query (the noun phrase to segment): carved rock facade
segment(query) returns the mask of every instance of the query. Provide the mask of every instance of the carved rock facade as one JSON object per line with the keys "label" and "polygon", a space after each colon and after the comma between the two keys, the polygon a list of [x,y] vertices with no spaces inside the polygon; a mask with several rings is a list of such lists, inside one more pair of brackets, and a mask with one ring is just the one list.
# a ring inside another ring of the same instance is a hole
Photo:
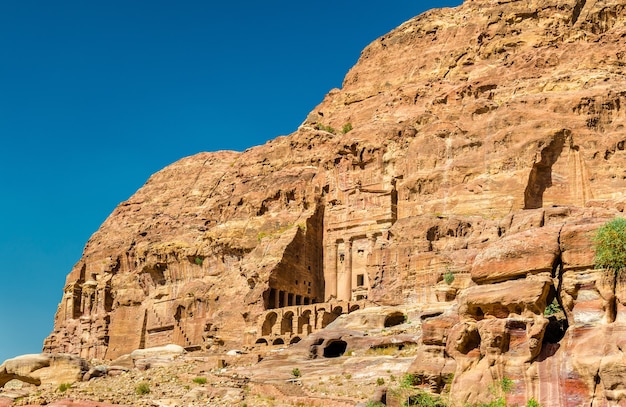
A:
{"label": "carved rock facade", "polygon": [[[175,343],[188,348],[222,349],[250,345],[266,334],[263,323],[273,308],[284,317],[285,307],[305,308],[328,301],[372,301],[383,305],[459,301],[442,321],[425,324],[423,355],[414,368],[432,381],[435,389],[453,372],[456,399],[473,402],[487,396],[474,383],[490,384],[506,376],[516,380],[515,402],[535,397],[546,405],[577,405],[592,399],[599,403],[623,402],[621,337],[624,315],[622,282],[614,292],[601,271],[594,271],[590,238],[599,225],[623,211],[626,161],[626,56],[622,42],[626,33],[626,7],[617,1],[560,0],[496,2],[488,0],[468,0],[459,8],[430,11],[409,21],[369,45],[344,80],[343,88],[332,90],[294,133],[242,152],[203,153],[177,161],[156,174],[127,201],[120,204],[87,243],[83,256],[68,276],[52,334],[45,342],[44,350],[111,359],[136,349]],[[556,297],[566,319],[554,322],[542,312]],[[441,280],[449,272],[456,276],[451,286]]]}

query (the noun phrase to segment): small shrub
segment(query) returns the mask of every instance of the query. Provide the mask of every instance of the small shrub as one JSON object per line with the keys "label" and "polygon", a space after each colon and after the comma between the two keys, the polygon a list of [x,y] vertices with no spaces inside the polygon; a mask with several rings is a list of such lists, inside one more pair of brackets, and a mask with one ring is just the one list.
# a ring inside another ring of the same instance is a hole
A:
{"label": "small shrub", "polygon": [[146,395],[150,393],[151,391],[148,383],[144,382],[140,383],[136,386],[135,391],[137,395]]}
{"label": "small shrub", "polygon": [[387,406],[383,403],[379,401],[368,401],[366,405],[366,407],[384,407]]}
{"label": "small shrub", "polygon": [[201,266],[202,266],[203,262],[203,258],[201,257],[195,257],[195,264]]}
{"label": "small shrub", "polygon": [[349,122],[345,124],[344,124],[342,128],[342,133],[345,134],[352,130],[353,128],[352,124]]}
{"label": "small shrub", "polygon": [[453,283],[455,279],[455,275],[454,274],[451,270],[447,270],[443,277],[444,281],[447,285],[449,285]]}
{"label": "small shrub", "polygon": [[384,378],[380,377],[378,379],[377,377],[376,384],[379,386],[381,386],[385,384],[385,382]]}
{"label": "small shrub", "polygon": [[66,392],[66,391],[72,387],[72,384],[70,383],[61,383],[58,387],[58,391],[62,393]]}
{"label": "small shrub", "polygon": [[391,356],[395,355],[398,351],[398,348],[394,346],[378,346],[376,347],[372,347],[368,349],[365,353],[366,355],[371,356]]}
{"label": "small shrub", "polygon": [[626,219],[619,217],[608,222],[599,228],[594,238],[595,248],[595,264],[597,268],[605,268],[610,270],[617,275],[620,273],[626,264]]}
{"label": "small shrub", "polygon": [[562,311],[562,310],[556,298],[552,301],[552,303],[548,305],[544,311],[544,316],[548,316],[556,314]]}
{"label": "small shrub", "polygon": [[409,406],[432,407],[447,407],[447,403],[441,398],[431,394],[424,391],[420,391],[419,393],[409,396],[407,400],[403,405],[408,407]]}
{"label": "small shrub", "polygon": [[301,377],[301,373],[299,369],[300,368],[293,368],[291,372],[292,375],[297,378],[300,377]]}
{"label": "small shrub", "polygon": [[410,388],[415,386],[421,384],[421,380],[420,377],[414,374],[410,373],[405,373],[402,377],[400,381],[400,387],[403,388]]}
{"label": "small shrub", "polygon": [[350,380],[352,377],[352,375],[348,373],[346,374],[344,374],[345,379]]}
{"label": "small shrub", "polygon": [[195,377],[193,380],[194,383],[203,385],[207,383],[207,379],[204,377]]}
{"label": "small shrub", "polygon": [[526,407],[543,407],[533,398],[532,398],[527,402]]}
{"label": "small shrub", "polygon": [[500,387],[503,393],[507,394],[511,392],[513,388],[513,382],[510,378],[504,377],[500,382]]}
{"label": "small shrub", "polygon": [[325,131],[329,133],[335,134],[335,130],[333,127],[324,125],[325,124],[318,123],[315,125],[315,129]]}

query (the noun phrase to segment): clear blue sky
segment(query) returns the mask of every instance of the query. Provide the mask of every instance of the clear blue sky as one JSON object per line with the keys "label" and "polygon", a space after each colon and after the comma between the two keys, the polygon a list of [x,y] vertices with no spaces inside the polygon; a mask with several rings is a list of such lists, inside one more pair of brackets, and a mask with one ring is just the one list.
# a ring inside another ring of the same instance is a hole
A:
{"label": "clear blue sky", "polygon": [[80,257],[84,245],[117,204],[131,196],[152,173],[181,158],[202,151],[241,150],[294,131],[331,88],[340,87],[344,76],[367,44],[428,8],[459,5],[461,0],[415,1],[359,1],[319,0],[314,2],[282,1],[168,1],[0,0],[0,246],[0,361],[25,353],[40,353],[43,340],[49,333],[67,274]]}

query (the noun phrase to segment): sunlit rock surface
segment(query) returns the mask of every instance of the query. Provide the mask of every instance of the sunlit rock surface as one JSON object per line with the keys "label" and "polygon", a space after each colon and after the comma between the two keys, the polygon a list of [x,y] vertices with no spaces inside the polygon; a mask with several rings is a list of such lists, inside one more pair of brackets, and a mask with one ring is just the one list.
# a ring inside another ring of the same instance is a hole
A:
{"label": "sunlit rock surface", "polygon": [[[341,89],[332,89],[295,132],[241,152],[201,153],[181,160],[154,174],[138,192],[117,207],[86,245],[82,258],[68,275],[51,335],[44,344],[45,351],[66,352],[88,358],[112,359],[135,350],[175,343],[189,350],[221,351],[245,347],[272,346],[272,338],[285,342],[324,330],[336,317],[375,305],[449,304],[449,310],[423,325],[423,348],[410,369],[423,377],[430,390],[441,391],[449,384],[454,402],[481,402],[490,397],[489,387],[506,377],[515,383],[509,402],[523,404],[532,397],[547,406],[608,405],[625,404],[623,337],[626,293],[622,280],[615,283],[601,270],[594,270],[592,236],[600,225],[623,211],[626,186],[626,50],[626,6],[618,1],[553,0],[504,2],[469,0],[457,8],[431,11],[412,19],[368,46],[346,77]],[[544,315],[544,309],[556,299],[558,315]]]}

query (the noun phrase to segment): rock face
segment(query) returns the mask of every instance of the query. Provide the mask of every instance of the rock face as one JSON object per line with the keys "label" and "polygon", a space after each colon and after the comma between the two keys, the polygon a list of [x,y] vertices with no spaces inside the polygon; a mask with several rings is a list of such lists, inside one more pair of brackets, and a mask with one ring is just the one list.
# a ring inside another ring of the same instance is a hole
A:
{"label": "rock face", "polygon": [[[623,338],[626,290],[621,280],[614,286],[603,271],[593,270],[593,233],[602,223],[623,211],[626,182],[626,50],[626,6],[617,0],[467,1],[459,8],[430,11],[411,20],[369,45],[345,78],[342,89],[332,90],[295,133],[242,152],[203,153],[182,159],[152,176],[136,194],[118,206],[86,245],[83,256],[68,276],[52,333],[44,344],[44,350],[111,359],[138,349],[174,343],[184,347],[214,350],[252,346],[261,335],[302,335],[293,328],[325,325],[295,311],[284,325],[272,321],[265,332],[259,316],[270,309],[337,301],[373,301],[383,305],[450,302],[452,310],[424,326],[423,352],[411,368],[439,391],[451,374],[453,401],[474,402],[490,398],[488,387],[506,377],[516,384],[508,401],[522,403],[532,397],[549,406],[625,404]],[[563,317],[544,316],[544,309],[556,299]],[[455,276],[449,286],[442,279]]]}

